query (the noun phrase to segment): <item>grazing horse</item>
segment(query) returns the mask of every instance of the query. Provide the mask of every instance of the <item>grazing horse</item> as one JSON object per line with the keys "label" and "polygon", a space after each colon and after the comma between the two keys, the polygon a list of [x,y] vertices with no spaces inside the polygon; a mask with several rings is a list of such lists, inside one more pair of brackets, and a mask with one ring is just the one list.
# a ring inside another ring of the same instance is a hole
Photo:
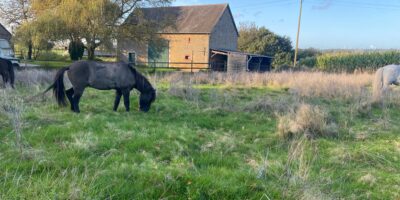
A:
{"label": "grazing horse", "polygon": [[2,77],[5,86],[8,83],[10,83],[13,89],[14,87],[15,75],[12,63],[11,62],[11,61],[1,58],[0,59],[0,74]]}
{"label": "grazing horse", "polygon": [[[114,111],[117,111],[121,98],[123,95],[126,111],[130,111],[130,100],[129,102],[130,91],[134,88],[141,92],[139,103],[140,110],[144,112],[148,112],[153,101],[155,101],[156,95],[156,91],[145,77],[142,75],[134,68],[128,64],[120,62],[116,63],[110,63],[90,61],[79,61],[72,64],[71,66],[60,69],[55,76],[55,82],[44,92],[46,92],[52,89],[57,101],[60,106],[66,106],[66,96],[71,104],[71,110],[77,113],[80,113],[79,105],[80,99],[86,87],[90,87],[101,90],[116,90],[116,96],[114,104]],[[64,73],[67,72],[68,77],[73,87],[65,91],[64,80]]]}
{"label": "grazing horse", "polygon": [[384,92],[388,90],[390,85],[400,85],[400,65],[388,65],[386,66],[378,69],[375,75],[375,79],[373,85],[373,95],[375,100],[380,100]]}

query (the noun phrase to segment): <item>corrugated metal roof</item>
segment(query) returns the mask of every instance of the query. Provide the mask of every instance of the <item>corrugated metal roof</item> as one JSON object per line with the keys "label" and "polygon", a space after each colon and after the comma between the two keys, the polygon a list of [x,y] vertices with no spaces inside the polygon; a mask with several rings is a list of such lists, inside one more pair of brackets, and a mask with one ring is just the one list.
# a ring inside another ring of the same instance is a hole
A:
{"label": "corrugated metal roof", "polygon": [[[165,30],[161,31],[164,33],[211,33],[223,14],[226,9],[229,8],[227,4],[214,4],[212,5],[204,5],[186,6],[168,7],[146,8],[141,8],[140,11],[143,15],[146,20],[154,21],[158,22],[163,21],[170,19],[174,21],[173,25]],[[132,20],[132,15],[128,20]]]}
{"label": "corrugated metal roof", "polygon": [[211,49],[212,52],[216,52],[217,54],[217,52],[232,53],[241,54],[250,56],[255,57],[260,57],[269,58],[273,59],[274,57],[264,55],[249,53],[237,51],[230,50],[224,49]]}

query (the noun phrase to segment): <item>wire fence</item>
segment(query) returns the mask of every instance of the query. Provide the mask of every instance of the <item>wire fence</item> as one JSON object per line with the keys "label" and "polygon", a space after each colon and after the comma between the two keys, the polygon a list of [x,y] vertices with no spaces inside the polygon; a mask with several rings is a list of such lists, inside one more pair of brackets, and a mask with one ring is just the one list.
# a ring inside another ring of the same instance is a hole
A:
{"label": "wire fence", "polygon": [[144,62],[139,62],[135,63],[131,63],[137,66],[145,66],[155,71],[159,70],[160,71],[166,70],[187,71],[193,72],[202,71],[221,71],[219,72],[227,71],[227,63],[225,62],[211,62],[207,63],[195,62],[148,62],[142,63]]}

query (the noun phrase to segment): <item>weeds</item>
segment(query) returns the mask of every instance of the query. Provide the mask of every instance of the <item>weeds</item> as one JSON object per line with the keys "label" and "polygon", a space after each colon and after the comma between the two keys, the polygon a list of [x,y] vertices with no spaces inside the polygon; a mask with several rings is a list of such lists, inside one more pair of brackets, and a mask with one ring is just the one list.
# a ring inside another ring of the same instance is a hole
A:
{"label": "weeds", "polygon": [[312,106],[307,104],[302,104],[294,111],[292,111],[287,114],[283,116],[278,116],[278,135],[282,138],[288,139],[289,138],[306,136],[307,138],[328,137],[334,136],[338,133],[338,128],[336,124],[332,122],[329,122],[328,113],[320,108],[316,106]]}
{"label": "weeds", "polygon": [[10,89],[11,88],[7,88],[5,89],[1,89],[0,92],[1,99],[0,100],[1,112],[0,113],[4,113],[8,118],[10,122],[12,125],[13,131],[15,135],[15,144],[18,149],[21,156],[23,155],[23,144],[22,127],[23,125],[22,116],[24,112],[24,104],[21,98],[21,97],[14,93],[14,90]]}

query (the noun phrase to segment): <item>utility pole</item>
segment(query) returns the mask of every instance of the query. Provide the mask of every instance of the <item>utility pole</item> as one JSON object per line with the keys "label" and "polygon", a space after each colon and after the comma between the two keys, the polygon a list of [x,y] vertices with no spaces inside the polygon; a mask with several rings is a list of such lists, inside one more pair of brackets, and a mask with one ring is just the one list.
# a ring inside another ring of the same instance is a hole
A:
{"label": "utility pole", "polygon": [[299,37],[301,28],[301,24],[302,10],[303,0],[300,0],[300,10],[298,22],[298,28],[296,42],[296,48],[295,50],[294,65],[292,66],[296,67],[297,65],[298,50],[299,42]]}

